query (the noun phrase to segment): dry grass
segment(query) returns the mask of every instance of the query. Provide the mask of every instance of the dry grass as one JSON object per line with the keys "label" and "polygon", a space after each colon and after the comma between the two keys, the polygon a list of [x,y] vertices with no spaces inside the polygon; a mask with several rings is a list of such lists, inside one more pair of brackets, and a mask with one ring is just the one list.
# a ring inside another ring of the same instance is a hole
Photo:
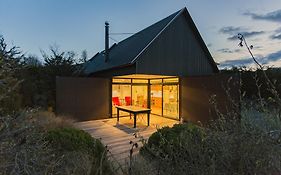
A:
{"label": "dry grass", "polygon": [[102,172],[97,170],[93,170],[93,167],[95,159],[92,155],[82,151],[66,151],[60,150],[46,140],[46,133],[50,130],[67,127],[71,128],[73,124],[73,120],[66,119],[65,117],[56,116],[52,113],[33,110],[28,111],[24,111],[15,116],[8,116],[1,118],[0,129],[0,174],[80,174],[92,174],[96,172]]}

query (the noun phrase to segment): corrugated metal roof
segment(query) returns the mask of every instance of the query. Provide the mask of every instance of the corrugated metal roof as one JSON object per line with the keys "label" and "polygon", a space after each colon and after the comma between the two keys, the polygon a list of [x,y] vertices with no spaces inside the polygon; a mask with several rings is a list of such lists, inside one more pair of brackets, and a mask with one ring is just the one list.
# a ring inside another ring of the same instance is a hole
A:
{"label": "corrugated metal roof", "polygon": [[115,46],[110,48],[109,55],[109,59],[106,63],[105,60],[103,51],[97,54],[86,63],[85,66],[84,70],[85,74],[89,74],[100,71],[117,67],[124,65],[133,64],[133,60],[151,43],[154,39],[182,10],[180,10],[173,14],[154,24],[120,42],[116,45]]}

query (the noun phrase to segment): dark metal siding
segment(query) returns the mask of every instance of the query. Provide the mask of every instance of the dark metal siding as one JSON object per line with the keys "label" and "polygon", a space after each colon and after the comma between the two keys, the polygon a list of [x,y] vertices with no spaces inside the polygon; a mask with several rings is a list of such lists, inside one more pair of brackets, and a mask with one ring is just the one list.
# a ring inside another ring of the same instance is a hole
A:
{"label": "dark metal siding", "polygon": [[107,70],[103,71],[96,72],[92,74],[91,74],[88,76],[95,77],[106,77],[110,78],[114,76],[120,76],[125,75],[136,74],[136,69],[135,64],[131,64],[133,65],[128,65],[117,68]]}
{"label": "dark metal siding", "polygon": [[191,26],[187,20],[185,14],[183,13],[173,21],[158,37],[140,56],[137,60],[137,73],[152,74],[170,75],[185,76],[189,76],[208,75],[213,73],[214,69],[206,53],[203,49],[201,44],[196,37],[196,33],[192,30]]}
{"label": "dark metal siding", "polygon": [[56,77],[56,107],[57,113],[71,117],[78,121],[92,120],[95,119],[109,118],[110,114],[111,103],[111,97],[110,93],[111,81],[110,79],[100,78],[76,78]]}
{"label": "dark metal siding", "polygon": [[[219,112],[226,115],[230,111],[235,111],[240,112],[240,100],[239,89],[240,87],[238,77],[236,76],[217,74],[217,75],[197,77],[185,77],[181,78],[180,83],[181,92],[180,105],[181,117],[186,121],[191,121],[196,123],[199,121],[204,124],[208,121],[217,117],[214,104],[211,104],[210,101],[211,96],[215,95],[216,97],[215,103]],[[239,106],[234,106],[232,102],[233,102]]]}

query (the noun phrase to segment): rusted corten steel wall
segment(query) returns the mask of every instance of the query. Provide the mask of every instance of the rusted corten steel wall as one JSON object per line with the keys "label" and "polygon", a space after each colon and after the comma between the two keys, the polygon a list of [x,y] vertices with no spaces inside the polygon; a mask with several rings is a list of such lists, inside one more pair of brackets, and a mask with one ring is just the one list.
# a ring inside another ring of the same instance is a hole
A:
{"label": "rusted corten steel wall", "polygon": [[[239,118],[240,114],[240,83],[239,79],[237,75],[228,75],[219,74],[215,75],[198,77],[185,77],[181,78],[180,83],[181,89],[180,104],[181,117],[183,117],[184,121],[189,121],[197,123],[199,120],[202,124],[206,124],[210,120],[214,119],[218,117],[217,111],[223,114],[227,114],[231,111],[236,111],[235,113]],[[210,102],[211,97],[215,95],[215,104]],[[217,110],[215,109],[215,105],[217,106]]]}
{"label": "rusted corten steel wall", "polygon": [[76,78],[56,77],[56,112],[59,114],[66,115],[78,121],[83,121],[97,119],[109,118],[111,112],[110,109],[111,105],[110,102],[111,94],[110,90],[111,84],[111,80],[103,78]]}

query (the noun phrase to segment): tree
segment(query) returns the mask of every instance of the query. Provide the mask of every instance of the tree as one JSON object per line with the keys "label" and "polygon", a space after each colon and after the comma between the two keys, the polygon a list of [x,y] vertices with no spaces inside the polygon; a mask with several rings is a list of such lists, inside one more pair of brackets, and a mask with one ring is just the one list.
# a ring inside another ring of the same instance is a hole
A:
{"label": "tree", "polygon": [[29,56],[23,58],[22,61],[22,66],[20,70],[18,71],[18,75],[23,81],[21,84],[21,93],[23,97],[22,100],[22,106],[25,107],[46,107],[47,105],[47,100],[46,93],[43,89],[45,85],[44,80],[43,66],[41,62],[37,56],[33,55],[29,55]]}
{"label": "tree", "polygon": [[55,102],[56,92],[55,94],[56,88],[56,77],[59,76],[72,76],[77,72],[76,59],[76,54],[72,51],[67,51],[67,52],[59,50],[58,46],[51,46],[50,48],[51,54],[49,55],[45,53],[47,52],[41,51],[45,62],[44,65],[44,78],[45,84],[44,89],[47,94],[47,102],[49,107],[55,107]]}
{"label": "tree", "polygon": [[16,72],[20,67],[20,61],[23,56],[16,46],[9,48],[5,41],[4,37],[0,34],[0,114],[1,116],[7,114],[14,112],[20,109],[21,105],[21,96],[19,92],[19,86],[21,82],[17,78]]}
{"label": "tree", "polygon": [[33,66],[35,67],[42,66],[42,64],[38,57],[35,55],[30,55],[28,56],[23,58],[22,64],[26,66]]}
{"label": "tree", "polygon": [[88,58],[87,51],[85,50],[83,50],[81,54],[81,56],[80,60],[79,60],[82,64],[87,62],[87,56]]}

